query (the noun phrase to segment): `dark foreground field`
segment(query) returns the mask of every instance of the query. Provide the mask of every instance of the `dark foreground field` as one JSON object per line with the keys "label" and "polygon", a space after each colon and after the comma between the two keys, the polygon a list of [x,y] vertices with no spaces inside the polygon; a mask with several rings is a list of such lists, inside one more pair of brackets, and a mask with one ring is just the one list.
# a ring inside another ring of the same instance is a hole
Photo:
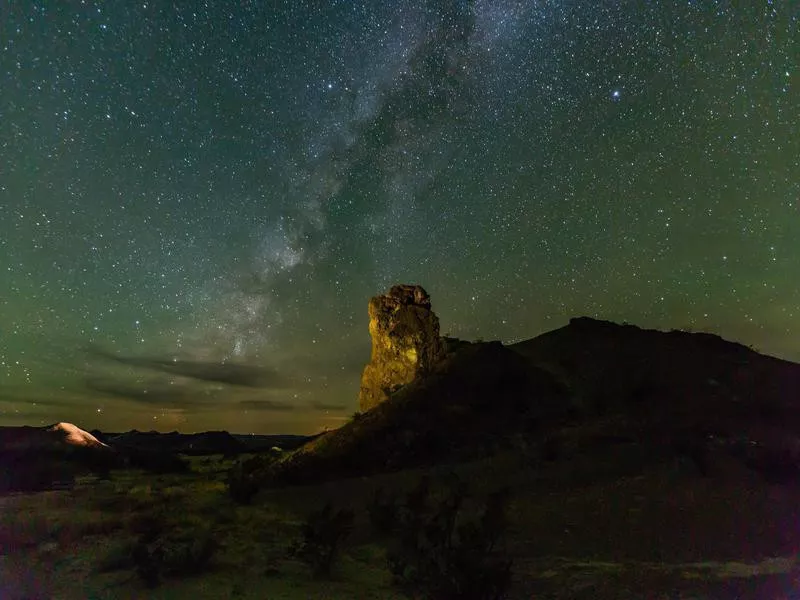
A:
{"label": "dark foreground field", "polygon": [[[80,479],[74,489],[0,497],[0,595],[4,600],[42,598],[405,598],[392,584],[383,543],[371,532],[366,505],[379,486],[396,497],[413,487],[423,474],[450,471],[444,467],[260,492],[250,505],[237,505],[226,491],[225,476],[232,463],[217,457],[195,457],[189,474],[156,476],[136,471],[113,471],[111,480]],[[800,486],[770,485],[736,466],[719,465],[715,477],[703,477],[689,464],[669,460],[642,471],[635,456],[586,456],[543,463],[526,459],[524,453],[509,453],[492,459],[453,467],[477,502],[499,487],[510,486],[509,525],[502,547],[513,560],[511,598],[642,598],[665,599],[796,598],[800,591],[800,569],[796,560],[800,518]],[[356,522],[329,579],[315,579],[308,567],[286,551],[299,538],[305,516],[330,500],[336,507],[352,507]],[[149,588],[130,562],[131,550],[137,539],[154,527],[180,543],[214,542],[214,554],[164,576],[156,587]]]}

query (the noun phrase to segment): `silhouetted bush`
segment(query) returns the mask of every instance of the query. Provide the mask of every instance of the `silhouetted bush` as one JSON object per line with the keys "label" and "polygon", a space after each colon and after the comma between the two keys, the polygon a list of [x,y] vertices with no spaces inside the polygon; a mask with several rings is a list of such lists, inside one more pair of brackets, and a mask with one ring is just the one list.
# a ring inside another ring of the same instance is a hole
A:
{"label": "silhouetted bush", "polygon": [[101,518],[103,517],[90,520],[80,525],[79,530],[81,536],[108,536],[123,528],[123,522],[121,518]]}
{"label": "silhouetted bush", "polygon": [[769,484],[792,484],[800,481],[800,443],[790,438],[777,437],[773,439],[755,441],[746,438],[733,441],[730,446],[731,453],[742,461],[749,468],[757,472]]}
{"label": "silhouetted bush", "polygon": [[123,466],[123,461],[120,455],[111,450],[104,450],[88,447],[74,447],[69,449],[68,454],[72,462],[82,466],[101,480],[111,480],[111,469],[115,468],[119,468]]}
{"label": "silhouetted bush", "polygon": [[564,454],[563,443],[562,439],[556,436],[548,436],[542,443],[540,447],[540,458],[547,462],[554,462],[560,460]]}
{"label": "silhouetted bush", "polygon": [[709,447],[704,435],[698,434],[685,434],[676,437],[672,442],[671,446],[671,450],[676,454],[679,461],[692,466],[701,476],[705,477],[709,476],[710,472]]}
{"label": "silhouetted bush", "polygon": [[187,473],[191,471],[190,463],[186,460],[178,455],[167,452],[151,451],[139,449],[134,450],[128,449],[127,454],[129,466],[135,468],[140,468],[147,471],[160,474],[173,473]]}
{"label": "silhouetted bush", "polygon": [[398,511],[399,508],[397,503],[394,499],[387,497],[385,490],[381,487],[376,490],[367,506],[370,522],[374,531],[380,536],[387,536],[393,531],[397,523]]}
{"label": "silhouetted bush", "polygon": [[161,568],[163,561],[161,554],[161,548],[156,545],[151,545],[141,540],[132,548],[132,558],[135,568],[136,573],[148,588],[155,588],[161,583]]}
{"label": "silhouetted bush", "polygon": [[209,564],[218,549],[218,545],[210,529],[199,529],[180,533],[170,533],[153,538],[154,530],[143,533],[132,549],[132,561],[139,576],[147,586],[152,588],[158,586],[164,576],[182,576],[199,574],[208,570]]}
{"label": "silhouetted bush", "polygon": [[164,534],[166,527],[166,518],[162,512],[147,512],[136,514],[130,519],[128,526],[130,532],[136,534],[146,543],[151,543]]}
{"label": "silhouetted bush", "polygon": [[94,473],[100,481],[108,481],[112,480],[111,469],[102,467],[97,469]]}
{"label": "silhouetted bush", "polygon": [[136,566],[133,559],[133,551],[136,543],[128,541],[114,545],[104,557],[100,561],[96,569],[98,573],[107,573],[130,569]]}
{"label": "silhouetted bush", "polygon": [[312,570],[315,577],[329,577],[335,560],[341,544],[352,531],[354,515],[352,511],[348,509],[334,510],[329,502],[322,509],[311,514],[303,526],[302,539],[290,548],[290,554],[307,564]]}
{"label": "silhouetted bush", "polygon": [[467,496],[465,485],[454,477],[446,483],[446,493],[435,503],[431,498],[429,483],[425,480],[409,494],[400,514],[397,537],[387,553],[388,565],[396,585],[412,597],[436,598],[443,600],[496,600],[502,598],[511,582],[511,562],[499,548],[499,542],[506,529],[507,491],[497,492],[488,498],[477,519],[466,521],[463,516],[463,502]]}
{"label": "silhouetted bush", "polygon": [[259,485],[254,473],[247,469],[243,463],[238,463],[229,470],[227,480],[227,487],[229,494],[237,503],[244,504],[250,504],[253,498],[259,490]]}
{"label": "silhouetted bush", "polygon": [[202,529],[193,531],[181,538],[175,539],[168,539],[164,547],[165,560],[168,572],[175,575],[193,575],[200,574],[208,570],[209,565],[219,546],[210,529]]}

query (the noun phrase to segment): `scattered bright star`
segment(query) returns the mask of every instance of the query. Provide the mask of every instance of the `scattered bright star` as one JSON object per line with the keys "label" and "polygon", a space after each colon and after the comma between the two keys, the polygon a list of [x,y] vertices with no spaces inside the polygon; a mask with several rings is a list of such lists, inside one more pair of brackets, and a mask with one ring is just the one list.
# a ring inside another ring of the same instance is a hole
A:
{"label": "scattered bright star", "polygon": [[[297,0],[282,7],[269,3],[207,3],[188,10],[172,4],[90,3],[10,3],[0,23],[0,274],[0,357],[0,414],[16,423],[70,421],[87,428],[177,427],[303,433],[355,410],[361,368],[369,356],[366,301],[396,282],[421,283],[430,293],[444,333],[469,339],[527,339],[581,314],[666,329],[698,326],[785,358],[800,360],[800,236],[798,162],[800,103],[796,101],[798,24],[777,8],[745,3],[735,11],[697,4],[650,3],[642,11],[620,2],[340,2]],[[232,365],[282,374],[257,389],[213,379],[217,367]],[[319,399],[342,407],[326,416],[310,406]],[[270,410],[269,398],[292,403],[292,411]]]}

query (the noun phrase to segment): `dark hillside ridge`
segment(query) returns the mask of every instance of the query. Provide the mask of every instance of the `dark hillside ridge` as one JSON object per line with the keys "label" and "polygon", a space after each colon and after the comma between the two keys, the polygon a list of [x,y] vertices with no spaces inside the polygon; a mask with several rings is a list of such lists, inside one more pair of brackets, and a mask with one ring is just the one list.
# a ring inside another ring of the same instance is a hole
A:
{"label": "dark hillside ridge", "polygon": [[52,426],[38,427],[21,426],[23,427],[0,427],[0,493],[21,491],[26,492],[70,488],[74,483],[77,474],[106,471],[121,459],[114,450],[100,444],[83,446],[79,440],[70,440],[63,430],[56,429]]}
{"label": "dark hillside ridge", "polygon": [[264,481],[272,485],[303,483],[487,456],[498,450],[522,445],[542,457],[611,452],[639,456],[642,469],[651,461],[688,460],[705,476],[714,471],[716,462],[734,462],[776,480],[800,476],[800,365],[760,354],[745,346],[706,333],[664,332],[578,317],[564,327],[507,347],[499,343],[446,343],[447,357],[427,376],[405,386],[380,405],[345,426],[327,434],[264,469]]}
{"label": "dark hillside ridge", "polygon": [[193,434],[183,434],[176,432],[163,433],[155,432],[141,432],[134,430],[129,432],[116,435],[107,434],[103,436],[106,443],[116,448],[145,449],[149,451],[175,454],[179,453],[200,455],[205,454],[236,454],[246,451],[246,447],[226,431],[215,431]]}
{"label": "dark hillside ridge", "polygon": [[76,476],[91,473],[106,477],[112,468],[137,468],[156,473],[188,471],[189,463],[179,455],[187,454],[202,455],[218,454],[227,455],[267,451],[277,446],[282,450],[295,449],[313,437],[296,435],[249,435],[235,436],[223,431],[216,431],[191,434],[148,432],[106,433],[96,430],[88,433],[96,439],[89,445],[81,445],[80,439],[71,441],[66,431],[56,429],[52,426],[38,427],[0,427],[0,493],[60,489],[71,486]]}
{"label": "dark hillside ridge", "polygon": [[569,401],[566,388],[549,373],[530,364],[525,358],[497,342],[462,345],[438,364],[428,376],[408,384],[395,392],[390,399],[337,430],[319,437],[272,466],[266,477],[274,483],[305,483],[348,476],[365,475],[417,466],[476,459],[508,446],[513,434],[532,435],[543,426],[565,422],[569,417]]}
{"label": "dark hillside ridge", "polygon": [[94,429],[91,433],[106,444],[119,449],[135,449],[174,454],[202,455],[219,454],[236,454],[265,451],[277,446],[283,450],[295,449],[307,441],[311,436],[284,434],[267,435],[233,434],[226,431],[213,431],[187,434],[176,431],[165,433],[155,431],[143,432],[135,430],[122,433],[105,433]]}
{"label": "dark hillside ridge", "polygon": [[14,451],[34,451],[42,449],[50,449],[60,447],[61,443],[57,436],[50,434],[45,427],[19,426],[9,426],[5,427],[0,427],[0,451],[4,454]]}
{"label": "dark hillside ridge", "polygon": [[576,402],[591,415],[621,412],[656,418],[660,416],[690,420],[738,421],[743,418],[755,418],[761,425],[772,424],[787,425],[785,419],[796,421],[800,407],[800,365],[761,354],[741,344],[711,334],[676,331],[665,332],[585,318],[573,319],[564,327],[509,347],[569,384]]}

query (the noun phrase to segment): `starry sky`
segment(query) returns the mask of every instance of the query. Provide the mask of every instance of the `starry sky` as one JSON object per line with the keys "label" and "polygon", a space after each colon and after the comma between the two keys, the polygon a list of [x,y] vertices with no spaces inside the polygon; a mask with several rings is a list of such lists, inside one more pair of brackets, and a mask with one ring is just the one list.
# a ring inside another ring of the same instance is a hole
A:
{"label": "starry sky", "polygon": [[7,2],[0,5],[0,425],[43,424],[67,420],[88,428],[277,433],[309,433],[336,426],[356,410],[360,372],[369,356],[367,298],[399,282],[422,284],[430,294],[444,333],[467,339],[522,340],[564,325],[571,316],[586,315],[650,327],[714,332],[780,357],[800,361],[800,3],[793,0],[722,1],[532,0],[295,0],[267,2]]}

